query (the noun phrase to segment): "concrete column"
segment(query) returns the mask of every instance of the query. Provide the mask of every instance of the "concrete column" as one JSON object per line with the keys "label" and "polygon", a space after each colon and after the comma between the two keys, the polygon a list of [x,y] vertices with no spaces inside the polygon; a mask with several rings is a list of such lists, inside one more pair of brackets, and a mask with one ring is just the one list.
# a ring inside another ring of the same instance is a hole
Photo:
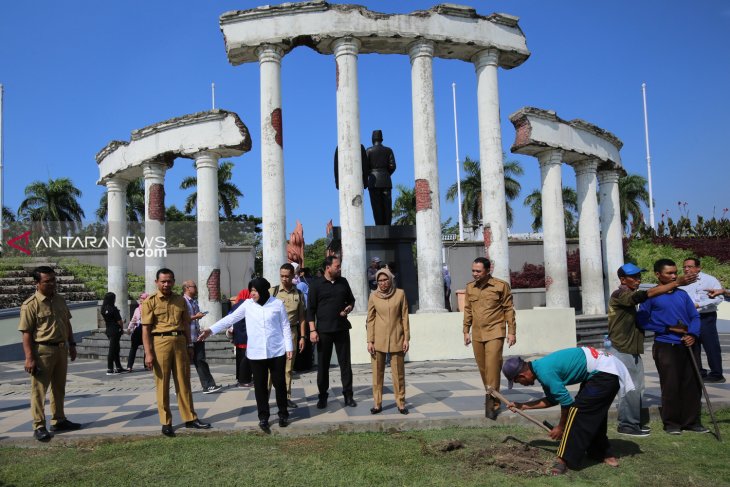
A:
{"label": "concrete column", "polygon": [[603,257],[606,280],[606,292],[609,294],[618,287],[620,283],[617,274],[618,268],[624,264],[623,247],[623,231],[621,223],[619,190],[618,183],[620,174],[618,170],[611,169],[598,171],[601,224]]}
{"label": "concrete column", "polygon": [[441,269],[441,235],[438,166],[432,65],[433,61],[434,45],[432,41],[420,40],[408,46],[411,63],[414,163],[416,202],[417,259],[419,296],[419,312],[444,312],[443,281]]}
{"label": "concrete column", "polygon": [[472,58],[477,74],[477,92],[481,177],[483,225],[491,233],[488,248],[488,257],[493,262],[491,274],[510,283],[508,242],[504,174],[497,75],[499,51],[495,49],[486,49],[478,53]]}
{"label": "concrete column", "polygon": [[145,191],[145,239],[147,243],[145,249],[145,290],[149,293],[154,293],[157,289],[155,283],[157,270],[165,266],[166,247],[164,243],[165,239],[165,198],[164,179],[166,168],[165,164],[154,162],[143,164],[143,171]]}
{"label": "concrete column", "polygon": [[366,279],[366,257],[361,158],[360,123],[357,66],[357,58],[360,42],[356,38],[345,37],[334,41],[333,48],[336,64],[336,91],[338,146],[339,201],[342,248],[342,274],[348,280],[356,300],[355,312],[363,312],[367,311],[368,290]]}
{"label": "concrete column", "polygon": [[598,315],[606,313],[603,279],[603,269],[601,253],[601,240],[597,194],[597,176],[598,160],[592,159],[573,164],[575,169],[579,217],[579,241],[583,315]]}
{"label": "concrete column", "polygon": [[569,308],[569,297],[564,213],[564,207],[562,197],[562,178],[561,174],[562,154],[561,150],[549,150],[538,154],[541,172],[542,186],[541,199],[545,270],[546,298],[546,306],[552,308]]}
{"label": "concrete column", "polygon": [[127,231],[126,193],[128,181],[118,177],[106,181],[107,195],[108,247],[108,291],[115,293],[117,306],[120,310],[124,323],[129,322],[129,306],[127,306],[128,294],[126,237]]}
{"label": "concrete column", "polygon": [[209,311],[208,315],[201,319],[201,326],[207,327],[222,318],[222,309],[220,299],[220,246],[218,186],[218,155],[210,152],[202,152],[195,155],[195,163],[197,174],[197,254],[198,270],[197,281],[198,299],[201,311]]}
{"label": "concrete column", "polygon": [[260,65],[260,102],[262,185],[262,226],[263,274],[271,282],[278,282],[278,274],[280,266],[287,261],[286,252],[286,216],[284,178],[283,137],[283,122],[281,104],[281,61],[283,54],[282,49],[274,45],[264,45],[256,49]]}

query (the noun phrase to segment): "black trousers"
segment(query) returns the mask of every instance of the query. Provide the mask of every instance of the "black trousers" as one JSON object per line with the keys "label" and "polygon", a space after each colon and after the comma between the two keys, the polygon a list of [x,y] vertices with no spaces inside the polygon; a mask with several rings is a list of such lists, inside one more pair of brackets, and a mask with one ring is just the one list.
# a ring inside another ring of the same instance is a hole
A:
{"label": "black trousers", "polygon": [[574,403],[569,409],[568,418],[562,439],[557,452],[557,456],[563,459],[569,468],[573,469],[580,465],[582,458],[587,455],[597,460],[602,460],[607,457],[613,456],[607,436],[607,414],[615,397],[619,390],[619,381],[618,376],[602,372],[598,372],[582,383]]}
{"label": "black trousers", "polygon": [[196,369],[201,385],[204,390],[215,385],[215,381],[209,369],[206,359],[205,346],[205,342],[194,342],[193,363]]}
{"label": "black trousers", "polygon": [[[686,428],[700,424],[701,402],[702,391],[692,364],[687,347],[683,344],[670,344],[655,341],[653,345],[652,354],[658,371],[662,396],[661,400],[662,408],[661,415],[665,428]],[[691,349],[699,365],[699,348],[696,343]]]}
{"label": "black trousers", "polygon": [[112,369],[116,368],[121,370],[120,353],[120,341],[122,332],[119,326],[106,328],[106,335],[110,340],[107,358],[107,368]]}
{"label": "black trousers", "polygon": [[246,356],[246,349],[235,347],[236,372],[236,376],[238,383],[252,383],[252,374],[250,362]]}
{"label": "black trousers", "polygon": [[333,347],[336,353],[341,373],[343,397],[352,397],[353,393],[352,383],[351,352],[349,329],[331,333],[319,332],[319,341],[317,345],[318,361],[318,365],[317,384],[320,397],[326,397],[329,386],[329,368],[332,356]]}
{"label": "black trousers", "polygon": [[392,218],[392,203],[391,188],[368,188],[373,212],[375,225],[390,225]]}
{"label": "black trousers", "polygon": [[275,391],[276,401],[278,409],[278,416],[281,418],[288,418],[287,395],[285,376],[286,358],[286,354],[282,356],[260,360],[249,360],[252,373],[259,420],[268,420],[270,415],[269,400],[268,378],[270,373]]}
{"label": "black trousers", "polygon": [[142,337],[142,325],[138,325],[132,333],[130,337],[130,347],[127,364],[127,369],[132,369],[135,361],[138,347],[143,344]]}

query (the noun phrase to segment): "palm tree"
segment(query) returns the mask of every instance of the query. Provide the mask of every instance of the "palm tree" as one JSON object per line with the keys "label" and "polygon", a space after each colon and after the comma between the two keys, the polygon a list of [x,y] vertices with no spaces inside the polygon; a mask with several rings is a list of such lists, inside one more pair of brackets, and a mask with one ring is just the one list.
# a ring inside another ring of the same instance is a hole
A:
{"label": "palm tree", "polygon": [[410,189],[403,185],[397,185],[397,187],[399,194],[394,203],[393,210],[394,225],[416,225],[416,205],[415,188]]}
{"label": "palm tree", "polygon": [[[85,214],[77,200],[82,194],[80,190],[75,187],[69,178],[61,178],[57,179],[51,179],[46,183],[37,180],[25,188],[26,197],[22,202],[18,210],[19,217],[25,221],[35,221],[44,222],[44,226],[50,230],[59,230],[65,232],[69,230],[73,231],[81,225],[81,221]],[[61,228],[50,222],[61,222]]]}
{"label": "palm tree", "polygon": [[[464,161],[463,165],[465,176],[461,181],[461,189],[463,198],[462,207],[462,213],[468,224],[475,228],[482,224],[482,206],[480,161],[471,159],[467,156]],[[521,185],[514,177],[523,175],[523,169],[517,161],[512,160],[503,162],[507,221],[508,228],[513,222],[513,211],[509,202],[515,200],[520,193]],[[454,201],[458,193],[457,186],[456,182],[447,189],[446,197],[448,201]],[[503,153],[503,161],[505,156]]]}
{"label": "palm tree", "polygon": [[9,207],[3,205],[2,210],[2,220],[4,223],[13,222],[15,221],[15,215]]}
{"label": "palm tree", "polygon": [[637,174],[629,174],[620,178],[618,183],[619,191],[620,210],[621,216],[622,228],[627,229],[628,220],[630,216],[633,222],[643,221],[643,213],[641,209],[640,203],[644,203],[648,208],[649,204],[649,194],[646,187],[647,181],[645,178]]}
{"label": "palm tree", "polygon": [[[575,190],[569,187],[562,187],[562,194],[564,210],[565,231],[566,237],[576,237],[578,234],[577,221],[577,194]],[[523,204],[530,208],[530,212],[533,217],[533,221],[531,226],[533,231],[537,232],[542,229],[542,208],[541,191],[535,188],[524,200]]]}
{"label": "palm tree", "polygon": [[[221,161],[217,172],[218,182],[218,189],[219,211],[222,211],[226,218],[232,218],[234,210],[239,206],[238,199],[243,197],[243,193],[231,182],[233,163],[229,161]],[[197,192],[193,192],[186,199],[184,211],[191,214],[197,203]],[[197,179],[194,175],[186,178],[181,182],[180,189],[189,189],[197,186]]]}
{"label": "palm tree", "polygon": [[[143,180],[141,177],[128,183],[126,190],[126,206],[127,220],[131,222],[139,222],[144,220],[145,214],[145,196]],[[107,218],[108,206],[107,195],[106,191],[100,199],[99,207],[96,212],[97,219],[104,222]]]}

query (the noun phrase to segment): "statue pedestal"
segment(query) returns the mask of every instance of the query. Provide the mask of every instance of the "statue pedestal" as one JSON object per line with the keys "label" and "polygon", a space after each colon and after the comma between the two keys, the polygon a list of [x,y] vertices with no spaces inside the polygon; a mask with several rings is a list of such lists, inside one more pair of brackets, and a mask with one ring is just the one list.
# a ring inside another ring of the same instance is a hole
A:
{"label": "statue pedestal", "polygon": [[[416,227],[403,225],[378,225],[365,227],[367,265],[369,265],[372,258],[378,256],[381,260],[381,264],[395,263],[396,269],[397,287],[404,290],[408,300],[410,313],[415,313],[418,308],[418,283],[415,258],[413,253],[416,240]],[[340,227],[333,227],[333,238],[340,239]],[[345,259],[347,252],[344,248]],[[366,270],[363,278],[366,278]]]}

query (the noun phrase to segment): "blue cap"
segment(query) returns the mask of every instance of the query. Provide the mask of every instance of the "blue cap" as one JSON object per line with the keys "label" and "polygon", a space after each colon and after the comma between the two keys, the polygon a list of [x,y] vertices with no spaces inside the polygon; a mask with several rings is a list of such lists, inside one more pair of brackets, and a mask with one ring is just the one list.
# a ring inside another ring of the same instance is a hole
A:
{"label": "blue cap", "polygon": [[523,367],[525,362],[521,357],[512,357],[506,360],[505,360],[502,367],[502,371],[505,377],[508,381],[508,389],[512,389],[515,377],[519,374]]}
{"label": "blue cap", "polygon": [[618,277],[624,277],[628,276],[637,275],[643,272],[647,271],[647,269],[641,268],[632,263],[627,263],[620,267],[617,272]]}

